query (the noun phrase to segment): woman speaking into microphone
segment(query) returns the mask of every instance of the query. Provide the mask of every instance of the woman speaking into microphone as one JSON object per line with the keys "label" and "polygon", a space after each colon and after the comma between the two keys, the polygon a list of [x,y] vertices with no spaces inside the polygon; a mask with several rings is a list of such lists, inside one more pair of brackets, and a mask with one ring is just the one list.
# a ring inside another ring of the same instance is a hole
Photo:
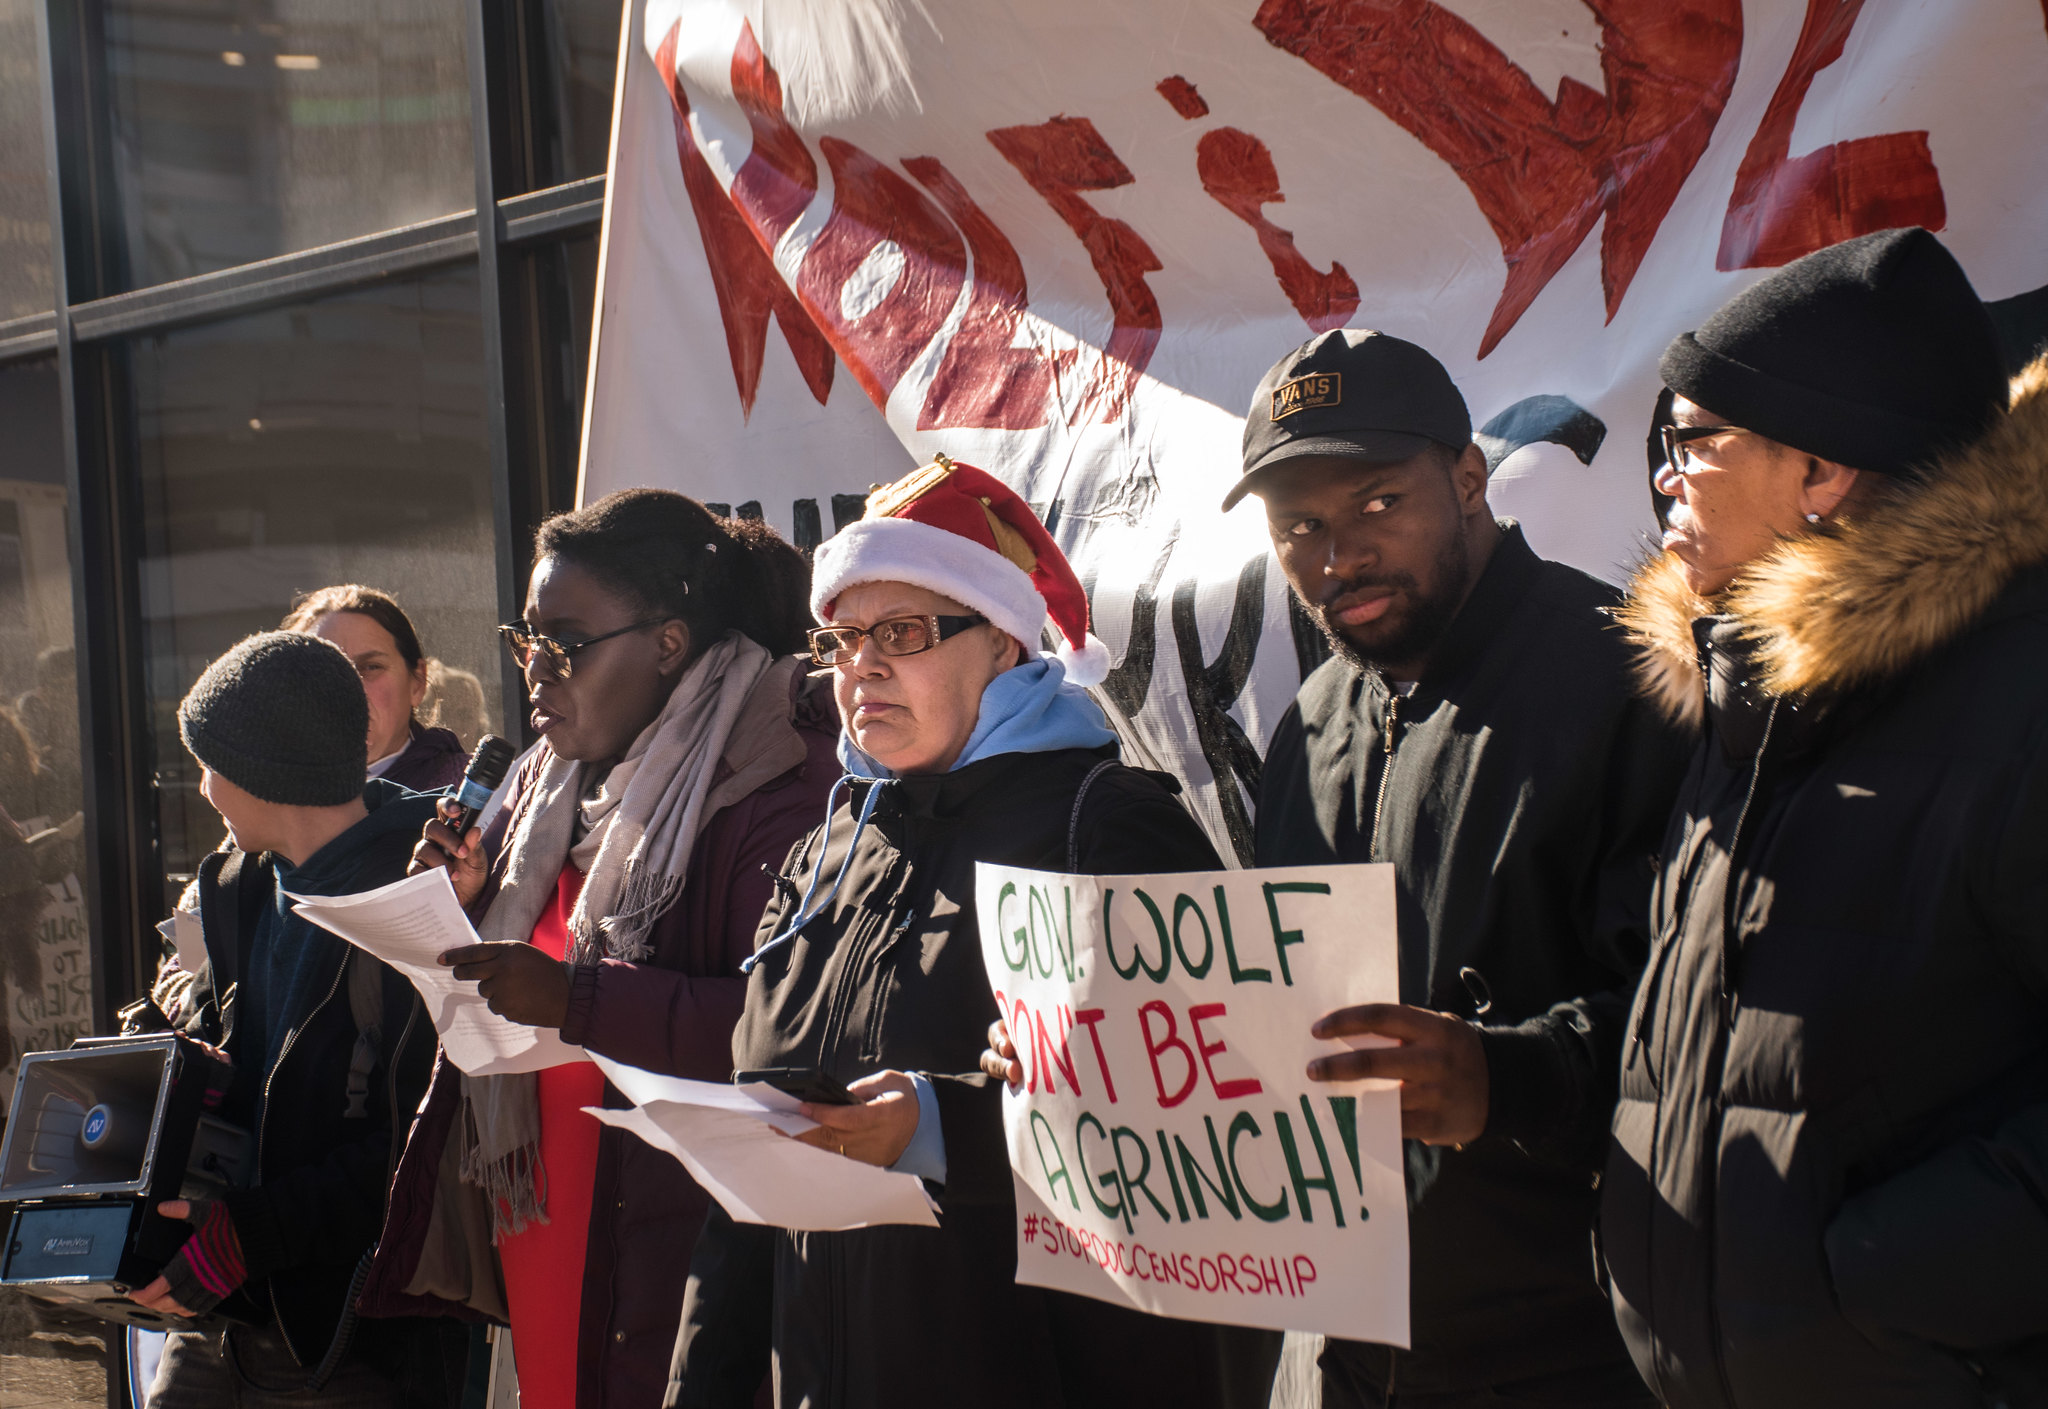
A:
{"label": "woman speaking into microphone", "polygon": [[[525,676],[540,746],[519,770],[488,836],[429,824],[414,866],[445,866],[483,941],[441,956],[504,1017],[558,1030],[565,1041],[649,1071],[724,1082],[745,985],[739,970],[770,892],[769,873],[815,818],[837,773],[829,698],[790,651],[803,640],[805,569],[800,555],[760,524],[720,519],[683,495],[644,488],[617,493],[541,525],[522,619],[500,629]],[[363,1302],[371,1315],[457,1308],[511,1323],[522,1401],[529,1409],[658,1404],[667,1372],[687,1264],[708,1200],[674,1158],[588,1116],[582,1107],[623,1104],[593,1064],[577,1063],[527,1075],[468,1078],[442,1060],[396,1176],[384,1239]]]}
{"label": "woman speaking into microphone", "polygon": [[[831,1234],[742,1227],[713,1209],[694,1257],[669,1406],[746,1405],[772,1356],[779,1405],[896,1408],[1154,1404],[1264,1409],[1279,1350],[1279,1334],[1152,1317],[1099,1302],[1016,1285],[1015,1210],[998,1086],[976,1071],[988,1026],[999,1014],[983,965],[974,900],[977,861],[1076,873],[1151,873],[1219,867],[1213,848],[1162,777],[1119,765],[1113,732],[1079,684],[1102,680],[1107,649],[1087,631],[1087,602],[1071,567],[1024,501],[988,473],[942,460],[870,496],[865,517],[819,548],[811,594],[813,659],[831,667],[844,771],[823,824],[793,854],[788,882],[764,917],[732,1053],[737,1069],[816,1068],[848,1084],[856,1105],[804,1107],[821,1124],[802,1138],[847,1158],[921,1175],[940,1199],[939,1228],[879,1227]],[[1056,655],[1035,649],[1049,618],[1063,642]]]}

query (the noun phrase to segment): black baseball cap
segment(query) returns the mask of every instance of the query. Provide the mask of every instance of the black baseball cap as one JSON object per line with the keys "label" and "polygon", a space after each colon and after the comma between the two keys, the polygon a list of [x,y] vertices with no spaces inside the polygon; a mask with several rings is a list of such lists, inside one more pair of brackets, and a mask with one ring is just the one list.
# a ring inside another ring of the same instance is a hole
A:
{"label": "black baseball cap", "polygon": [[1261,380],[1248,413],[1243,438],[1243,474],[1222,502],[1226,512],[1253,488],[1257,475],[1279,462],[1304,456],[1334,455],[1381,463],[1410,459],[1434,443],[1458,450],[1472,441],[1467,404],[1441,363],[1419,345],[1372,330],[1341,329],[1322,333],[1281,359]]}

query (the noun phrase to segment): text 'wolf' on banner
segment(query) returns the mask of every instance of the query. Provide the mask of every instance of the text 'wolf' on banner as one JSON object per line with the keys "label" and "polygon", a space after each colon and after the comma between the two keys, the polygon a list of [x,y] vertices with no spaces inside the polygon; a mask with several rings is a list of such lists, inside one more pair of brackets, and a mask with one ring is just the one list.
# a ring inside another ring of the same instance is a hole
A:
{"label": "text 'wolf' on banner", "polygon": [[1018,1215],[1018,1281],[1184,1318],[1330,1334],[1406,1346],[1409,1342],[1407,1223],[1395,1083],[1312,1083],[1304,1068],[1336,1045],[1310,1037],[1313,1019],[1341,1005],[1397,1001],[1393,868],[1379,864],[1124,876],[1073,876],[980,864],[976,881],[985,965],[1027,1077],[1003,1102]]}

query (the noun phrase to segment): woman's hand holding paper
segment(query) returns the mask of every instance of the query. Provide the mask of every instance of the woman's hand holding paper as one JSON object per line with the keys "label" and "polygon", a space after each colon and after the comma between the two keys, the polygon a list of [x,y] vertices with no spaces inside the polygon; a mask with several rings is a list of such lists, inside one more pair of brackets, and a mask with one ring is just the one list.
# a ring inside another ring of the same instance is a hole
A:
{"label": "woman's hand holding paper", "polygon": [[553,959],[533,945],[521,942],[486,942],[444,951],[438,958],[443,965],[452,965],[456,979],[476,982],[491,1011],[514,1022],[535,1027],[560,1028],[566,1020],[571,990],[571,966]]}

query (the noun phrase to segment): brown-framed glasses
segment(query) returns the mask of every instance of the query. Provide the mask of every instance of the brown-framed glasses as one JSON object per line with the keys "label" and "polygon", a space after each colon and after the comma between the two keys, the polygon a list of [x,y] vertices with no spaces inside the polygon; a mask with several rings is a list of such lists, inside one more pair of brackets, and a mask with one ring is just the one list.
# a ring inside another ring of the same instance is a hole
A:
{"label": "brown-framed glasses", "polygon": [[1667,423],[1660,428],[1660,437],[1666,464],[1671,471],[1682,476],[1692,472],[1693,461],[1697,458],[1688,447],[1690,442],[1741,431],[1743,428],[1725,425],[1715,426],[1683,426]]}
{"label": "brown-framed glasses", "polygon": [[564,642],[537,631],[523,621],[500,625],[497,629],[519,667],[525,671],[537,657],[543,669],[558,680],[566,681],[572,676],[574,655],[590,646],[635,631],[663,624],[664,619],[649,619],[577,642]]}
{"label": "brown-framed glasses", "polygon": [[864,638],[872,638],[881,654],[894,657],[915,655],[932,649],[945,640],[964,631],[989,622],[985,615],[909,615],[884,619],[865,629],[851,626],[828,626],[810,629],[808,636],[813,660],[822,667],[853,661]]}

